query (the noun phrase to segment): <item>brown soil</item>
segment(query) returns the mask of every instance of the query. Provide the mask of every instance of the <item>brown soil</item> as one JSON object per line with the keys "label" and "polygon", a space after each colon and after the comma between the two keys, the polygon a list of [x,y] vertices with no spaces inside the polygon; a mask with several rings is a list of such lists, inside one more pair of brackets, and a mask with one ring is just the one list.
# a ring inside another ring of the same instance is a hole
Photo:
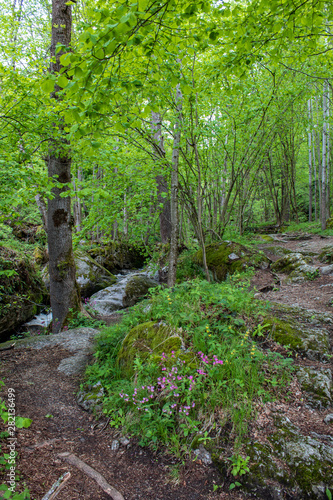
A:
{"label": "brown soil", "polygon": [[[129,447],[120,447],[118,451],[111,451],[111,441],[119,436],[118,431],[112,430],[105,420],[96,422],[93,416],[83,410],[77,405],[75,395],[79,389],[80,377],[67,377],[57,370],[60,361],[71,354],[65,349],[57,346],[38,350],[12,350],[0,352],[0,380],[5,380],[5,388],[15,388],[17,414],[33,419],[31,427],[17,431],[18,468],[22,481],[30,490],[32,499],[40,500],[62,474],[69,470],[72,476],[58,496],[58,500],[100,500],[109,498],[94,481],[77,469],[61,461],[57,455],[66,452],[71,452],[103,475],[108,482],[124,495],[125,500],[174,500],[247,499],[250,495],[233,492],[228,492],[229,482],[219,474],[214,466],[207,466],[189,459],[183,465],[165,453],[143,449],[132,439]],[[258,271],[253,281],[262,299],[297,305],[320,311],[333,311],[329,303],[333,289],[333,277],[328,276],[298,285],[284,285],[284,276],[275,277],[270,271]],[[306,407],[306,401],[295,377],[290,389],[288,398],[257,406],[257,418],[251,427],[251,437],[265,442],[265,437],[272,429],[272,412],[281,410],[309,436],[313,432],[322,435],[333,435],[333,428],[323,423],[323,418],[329,411],[315,411]],[[333,243],[333,238],[323,240],[317,236],[307,241],[279,241],[262,246],[280,245],[293,250],[305,250],[319,252],[322,247]],[[308,360],[296,358],[296,363],[309,364]],[[221,486],[215,493],[214,484]],[[278,351],[280,346],[271,346]],[[315,367],[321,364],[311,362]],[[7,397],[4,389],[1,395]]]}
{"label": "brown soil", "polygon": [[[29,428],[17,431],[18,470],[23,483],[28,487],[34,500],[40,500],[60,476],[69,470],[72,476],[58,496],[59,500],[105,500],[109,498],[94,481],[75,468],[59,460],[58,453],[71,452],[104,476],[108,483],[121,492],[126,500],[162,500],[243,499],[243,495],[224,493],[221,489],[214,493],[213,484],[223,485],[223,480],[214,466],[207,467],[199,463],[188,460],[174,480],[175,473],[181,464],[166,454],[158,453],[140,447],[132,440],[129,448],[120,447],[118,451],[111,451],[112,440],[118,437],[105,420],[100,421],[97,426],[94,417],[80,408],[77,404],[75,398],[80,382],[79,378],[65,376],[56,370],[60,361],[72,354],[57,346],[51,348],[2,351],[0,355],[1,364],[0,379],[4,380],[7,388],[14,388],[16,396],[16,411],[18,415],[31,418],[33,422]],[[6,397],[4,390],[2,396]]]}

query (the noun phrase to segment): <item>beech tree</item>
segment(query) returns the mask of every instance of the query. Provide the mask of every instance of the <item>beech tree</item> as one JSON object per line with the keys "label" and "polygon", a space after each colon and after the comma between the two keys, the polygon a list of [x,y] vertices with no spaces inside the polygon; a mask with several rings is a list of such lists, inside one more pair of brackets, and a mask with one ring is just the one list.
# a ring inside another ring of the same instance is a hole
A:
{"label": "beech tree", "polygon": [[[75,264],[72,245],[72,233],[71,200],[69,193],[69,185],[71,181],[71,160],[68,140],[64,137],[62,121],[58,121],[54,126],[57,130],[50,142],[50,147],[48,163],[48,174],[55,184],[52,190],[52,196],[48,202],[48,239],[50,286],[50,296],[53,318],[53,334],[60,331],[71,309],[79,309],[80,300],[75,275]],[[59,73],[61,69],[60,58],[65,50],[69,50],[71,41],[72,17],[71,7],[66,0],[52,0],[52,30],[51,53],[51,64],[50,69],[51,73]],[[56,100],[60,98],[59,93],[61,88],[56,84],[51,97]],[[63,49],[57,50],[59,44]]]}

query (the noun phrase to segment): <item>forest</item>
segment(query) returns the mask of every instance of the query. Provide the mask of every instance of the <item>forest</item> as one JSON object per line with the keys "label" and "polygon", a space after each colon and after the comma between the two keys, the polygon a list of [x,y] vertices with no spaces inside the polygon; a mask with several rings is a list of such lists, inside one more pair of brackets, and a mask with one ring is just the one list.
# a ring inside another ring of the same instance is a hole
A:
{"label": "forest", "polygon": [[[331,213],[333,186],[331,132],[333,4],[319,0],[17,0],[0,0],[0,401],[0,477],[0,497],[11,499],[166,499],[331,499],[333,492],[332,328],[333,322],[333,217]],[[15,434],[10,435],[10,408],[16,403]],[[15,439],[15,454],[11,457],[10,440]],[[144,477],[151,478],[151,484],[138,485]],[[117,468],[121,456],[123,472]]]}

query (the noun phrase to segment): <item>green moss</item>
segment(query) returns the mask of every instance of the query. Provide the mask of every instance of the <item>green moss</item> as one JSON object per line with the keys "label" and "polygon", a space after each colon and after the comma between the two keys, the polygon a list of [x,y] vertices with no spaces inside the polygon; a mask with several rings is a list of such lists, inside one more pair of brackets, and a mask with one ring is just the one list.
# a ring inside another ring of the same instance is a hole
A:
{"label": "green moss", "polygon": [[261,234],[260,236],[259,234],[260,239],[266,241],[266,242],[270,242],[274,241],[274,238],[270,236],[265,234]]}
{"label": "green moss", "polygon": [[332,470],[333,460],[333,456],[331,448],[317,440],[301,434],[297,428],[287,419],[279,415],[275,419],[275,424],[277,431],[268,437],[269,440],[278,456],[285,460],[303,495],[302,498],[307,498],[311,499],[324,498],[322,494],[325,490],[322,488],[325,483],[330,489],[333,484],[333,475]]}
{"label": "green moss", "polygon": [[296,335],[296,331],[297,331],[293,325],[286,321],[281,320],[277,318],[272,318],[271,321],[268,321],[269,328],[271,329],[272,335],[272,339],[284,346],[288,346],[294,350],[298,350],[302,345],[302,339]]}
{"label": "green moss", "polygon": [[117,358],[117,363],[125,376],[129,378],[134,374],[133,366],[134,360],[138,357],[143,360],[152,355],[160,356],[163,352],[169,355],[173,350],[176,354],[181,354],[182,340],[180,336],[174,333],[170,327],[158,323],[149,322],[139,325],[133,328],[124,339]]}
{"label": "green moss", "polygon": [[[258,252],[243,245],[234,242],[224,241],[225,242],[212,244],[206,246],[206,256],[208,268],[212,271],[215,280],[220,281],[224,281],[228,275],[243,271],[249,267],[262,267],[266,268],[269,264],[269,260],[262,252]],[[197,264],[202,265],[202,250],[200,250],[193,256],[193,261]]]}
{"label": "green moss", "polygon": [[330,264],[333,263],[333,246],[327,246],[322,249],[322,251],[319,256],[319,260],[324,263]]}

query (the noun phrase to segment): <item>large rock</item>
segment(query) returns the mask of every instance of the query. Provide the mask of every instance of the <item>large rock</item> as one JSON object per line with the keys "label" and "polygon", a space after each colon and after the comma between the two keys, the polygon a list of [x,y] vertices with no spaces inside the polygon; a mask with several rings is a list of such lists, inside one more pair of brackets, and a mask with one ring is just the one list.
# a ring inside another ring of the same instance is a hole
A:
{"label": "large rock", "polygon": [[[86,298],[111,285],[116,283],[117,279],[114,275],[95,260],[88,254],[80,250],[76,250],[75,253],[76,275],[76,279],[80,289],[81,297]],[[42,268],[41,274],[45,286],[49,291],[50,284],[48,264]]]}
{"label": "large rock", "polygon": [[319,270],[317,266],[310,265],[311,261],[311,257],[306,256],[300,253],[290,253],[278,260],[273,264],[271,266],[272,271],[277,273],[281,273],[289,275],[288,282],[295,283],[299,283],[307,280],[311,280],[318,276],[319,276]]}
{"label": "large rock", "polygon": [[[223,242],[211,244],[206,246],[206,256],[208,268],[212,273],[215,280],[222,281],[226,279],[228,275],[243,271],[250,267],[265,269],[269,267],[270,261],[263,253],[246,247],[238,243],[227,241],[223,241]],[[199,250],[195,255],[193,259],[195,263],[202,265],[202,250]]]}
{"label": "large rock", "polygon": [[290,469],[292,478],[294,477],[302,494],[301,498],[315,499],[326,498],[325,492],[328,487],[332,492],[333,484],[333,447],[311,437],[302,435],[300,431],[296,426],[292,424],[288,418],[282,415],[276,415],[274,423],[277,429],[275,433],[268,437],[276,455],[284,461]]}
{"label": "large rock", "polygon": [[168,326],[162,323],[147,322],[139,325],[130,330],[130,331],[124,339],[116,361],[126,377],[131,377],[134,372],[133,363],[137,357],[144,361],[148,356],[153,355],[160,356],[163,352],[168,355],[172,350],[176,353],[180,351],[183,341],[179,334],[175,332]]}
{"label": "large rock", "polygon": [[330,357],[329,334],[333,324],[333,316],[327,313],[319,313],[298,307],[290,307],[285,305],[273,303],[270,311],[265,318],[265,323],[268,324],[271,331],[272,338],[277,342],[284,346],[288,346],[293,350],[301,353],[312,360],[328,361]]}
{"label": "large rock", "polygon": [[134,305],[139,299],[144,297],[148,292],[150,288],[157,286],[156,282],[144,274],[133,274],[125,277],[116,284],[106,288],[93,295],[90,300],[90,304],[101,316],[109,316],[115,311]]}
{"label": "large rock", "polygon": [[88,251],[89,253],[95,260],[112,273],[124,269],[138,269],[143,267],[146,259],[146,254],[145,247],[137,244],[131,244],[123,242],[116,242],[112,241],[106,244],[100,244]]}
{"label": "large rock", "polygon": [[326,487],[332,491],[333,483],[333,450],[332,446],[312,437],[302,435],[299,429],[286,417],[282,415],[276,415],[274,419],[275,431],[267,437],[267,443],[250,442],[246,447],[245,453],[250,457],[250,472],[241,478],[242,488],[253,494],[258,498],[277,499],[293,498],[298,500],[305,499],[326,499]]}
{"label": "large rock", "polygon": [[319,256],[319,260],[324,263],[331,264],[333,264],[333,246],[327,246],[323,248]]}
{"label": "large rock", "polygon": [[128,307],[132,306],[137,303],[139,299],[147,295],[149,289],[157,286],[157,282],[145,275],[139,274],[141,275],[134,275],[129,278],[126,284],[123,299],[123,306]]}
{"label": "large rock", "polygon": [[[48,335],[28,337],[15,342],[15,350],[28,348],[38,350],[47,347],[52,347],[59,346],[69,351],[72,355],[66,358],[62,359],[58,367],[58,371],[68,376],[77,375],[83,372],[86,366],[90,362],[93,349],[92,339],[100,332],[98,330],[85,327],[82,327],[52,335]],[[0,345],[0,349],[8,347],[13,343],[9,341]]]}
{"label": "large rock", "polygon": [[42,303],[46,292],[41,279],[34,265],[25,257],[13,250],[4,247],[0,247],[0,268],[1,272],[0,277],[0,339],[5,338],[5,334],[15,329],[23,323],[32,318],[37,312],[38,304]]}
{"label": "large rock", "polygon": [[300,383],[302,390],[307,393],[307,402],[310,407],[322,409],[330,407],[332,403],[332,399],[331,395],[332,391],[332,375],[330,369],[316,369],[309,367],[300,367],[297,373],[297,377]]}
{"label": "large rock", "polygon": [[115,276],[90,256],[84,252],[80,251],[75,251],[76,274],[77,282],[80,288],[81,296],[84,297],[89,297],[95,293],[115,283],[117,280]]}

